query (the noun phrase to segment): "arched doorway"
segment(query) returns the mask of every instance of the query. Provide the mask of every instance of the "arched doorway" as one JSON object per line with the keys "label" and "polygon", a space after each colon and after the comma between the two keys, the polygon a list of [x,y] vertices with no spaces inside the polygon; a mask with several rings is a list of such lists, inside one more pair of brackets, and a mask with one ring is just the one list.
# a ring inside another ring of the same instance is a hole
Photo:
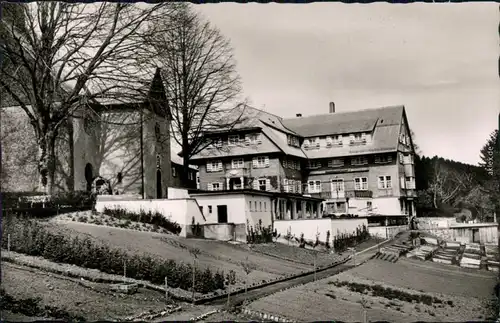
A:
{"label": "arched doorway", "polygon": [[85,167],[85,179],[87,184],[86,189],[90,192],[92,188],[93,170],[93,168],[91,164],[89,163],[87,163]]}
{"label": "arched doorway", "polygon": [[162,198],[162,186],[161,175],[161,171],[159,170],[157,170],[156,174],[157,192],[157,198],[160,199]]}

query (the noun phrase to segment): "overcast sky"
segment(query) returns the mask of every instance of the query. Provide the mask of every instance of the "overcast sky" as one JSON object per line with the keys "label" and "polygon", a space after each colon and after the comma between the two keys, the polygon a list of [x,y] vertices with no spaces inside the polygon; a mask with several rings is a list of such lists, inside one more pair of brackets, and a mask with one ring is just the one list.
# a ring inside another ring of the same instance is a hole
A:
{"label": "overcast sky", "polygon": [[198,5],[197,9],[231,40],[245,92],[255,106],[284,117],[293,117],[297,113],[308,115],[328,112],[328,101],[335,101],[337,112],[373,108],[389,105],[405,104],[411,129],[417,134],[415,140],[425,155],[436,155],[476,165],[479,160],[479,151],[491,132],[498,127],[499,97],[498,58],[499,54],[498,24],[500,16],[498,3],[471,3],[457,4],[413,4],[403,5],[382,3],[368,4],[317,3],[304,5],[280,4],[241,4],[231,3]]}

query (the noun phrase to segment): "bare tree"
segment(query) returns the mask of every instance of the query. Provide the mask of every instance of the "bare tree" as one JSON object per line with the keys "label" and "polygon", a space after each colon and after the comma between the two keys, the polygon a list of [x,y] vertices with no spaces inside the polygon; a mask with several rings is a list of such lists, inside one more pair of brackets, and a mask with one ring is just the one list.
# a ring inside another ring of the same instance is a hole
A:
{"label": "bare tree", "polygon": [[37,2],[26,4],[2,4],[4,14],[0,26],[0,35],[2,39],[3,62],[0,73],[0,89],[2,97],[7,96],[12,103],[21,107],[28,116],[37,138],[38,154],[38,168],[41,186],[50,194],[54,185],[55,159],[55,141],[62,125],[79,108],[84,107],[89,108],[94,103],[105,98],[119,100],[144,99],[146,92],[146,85],[152,79],[151,52],[145,45],[144,40],[150,31],[148,24],[156,24],[160,11],[162,16],[174,11],[172,4],[140,5],[106,2],[87,4],[80,4],[55,2]]}
{"label": "bare tree", "polygon": [[257,268],[256,265],[248,260],[248,255],[245,260],[246,261],[241,262],[241,266],[246,275],[244,284],[245,292],[245,302],[247,299],[247,294],[248,278],[251,272],[255,270]]}
{"label": "bare tree", "polygon": [[196,266],[196,260],[201,252],[200,249],[196,248],[190,248],[189,251],[192,257],[193,257],[192,276],[192,302],[194,305],[195,299],[195,277],[196,269],[195,264]]}
{"label": "bare tree", "polygon": [[434,208],[438,208],[440,204],[456,205],[458,198],[466,191],[471,190],[474,186],[474,182],[473,175],[467,172],[459,172],[443,165],[437,158],[433,165],[433,172],[431,182],[429,186],[429,191],[432,197],[432,204]]}
{"label": "bare tree", "polygon": [[183,163],[182,180],[187,180],[190,157],[207,147],[211,143],[202,139],[206,132],[224,129],[230,129],[236,124],[240,122],[243,114],[244,103],[238,101],[241,90],[240,79],[236,71],[236,67],[229,41],[214,27],[208,22],[203,20],[188,4],[184,4],[182,10],[178,10],[174,16],[161,26],[156,27],[157,31],[150,34],[155,36],[148,40],[156,50],[165,85],[167,106],[172,118],[171,124],[173,137],[182,149]]}

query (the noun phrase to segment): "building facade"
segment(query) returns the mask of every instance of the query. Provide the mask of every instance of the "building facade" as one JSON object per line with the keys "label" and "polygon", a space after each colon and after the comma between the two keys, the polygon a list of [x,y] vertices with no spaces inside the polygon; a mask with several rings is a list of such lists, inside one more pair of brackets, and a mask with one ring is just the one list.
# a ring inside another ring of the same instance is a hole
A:
{"label": "building facade", "polygon": [[376,222],[382,218],[384,222],[397,221],[415,214],[415,195],[414,150],[404,106],[397,106],[343,113],[336,113],[332,103],[328,114],[284,119],[257,109],[246,107],[244,121],[227,132],[208,134],[206,140],[210,141],[209,147],[192,157],[191,162],[199,166],[200,189],[210,191],[248,189],[299,194],[324,199],[322,215],[352,214],[363,217],[369,217]]}
{"label": "building facade", "polygon": [[[191,168],[187,183],[181,182],[179,174],[182,169],[182,162],[177,155],[171,152],[170,123],[169,115],[154,96],[164,90],[158,72],[152,80],[149,96],[154,99],[143,102],[128,103],[120,102],[102,102],[79,108],[61,129],[56,144],[56,183],[55,191],[81,191],[90,190],[97,177],[109,181],[113,194],[126,194],[139,195],[149,199],[167,198],[169,187],[196,188],[196,168]],[[2,177],[2,191],[35,191],[40,190],[38,181],[36,136],[25,112],[13,105],[3,103],[2,110],[2,172],[10,175]]]}

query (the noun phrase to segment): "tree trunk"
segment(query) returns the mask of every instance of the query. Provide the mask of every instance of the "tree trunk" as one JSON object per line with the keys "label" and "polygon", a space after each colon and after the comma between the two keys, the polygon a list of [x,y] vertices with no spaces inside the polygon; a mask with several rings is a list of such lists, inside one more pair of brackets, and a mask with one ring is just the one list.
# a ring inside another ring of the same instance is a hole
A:
{"label": "tree trunk", "polygon": [[49,195],[53,193],[55,178],[55,141],[56,135],[54,131],[49,131],[38,139],[38,168],[40,179],[40,184],[41,188],[45,193]]}

